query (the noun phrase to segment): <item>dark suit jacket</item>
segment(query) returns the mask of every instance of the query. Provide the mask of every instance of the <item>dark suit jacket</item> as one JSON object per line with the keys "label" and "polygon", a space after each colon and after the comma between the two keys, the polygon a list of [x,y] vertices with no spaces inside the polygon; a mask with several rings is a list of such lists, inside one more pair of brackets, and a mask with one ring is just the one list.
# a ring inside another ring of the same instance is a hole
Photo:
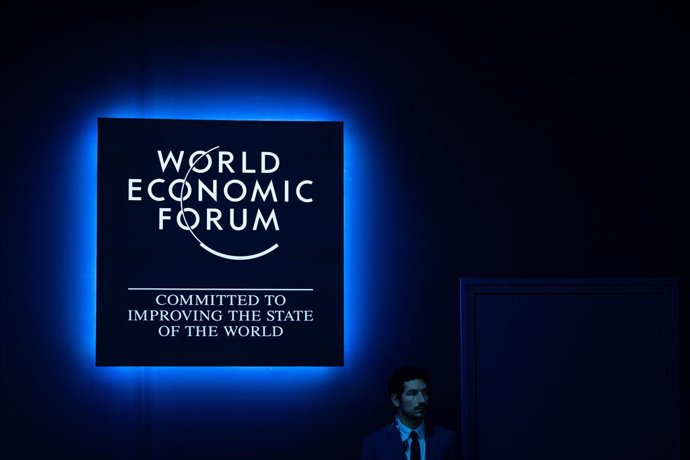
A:
{"label": "dark suit jacket", "polygon": [[[406,460],[405,452],[399,431],[394,423],[386,425],[380,429],[366,436],[364,440],[360,456],[360,460]],[[455,435],[452,431],[440,426],[426,426],[425,431],[426,453],[426,460],[455,460],[458,458],[456,452]]]}

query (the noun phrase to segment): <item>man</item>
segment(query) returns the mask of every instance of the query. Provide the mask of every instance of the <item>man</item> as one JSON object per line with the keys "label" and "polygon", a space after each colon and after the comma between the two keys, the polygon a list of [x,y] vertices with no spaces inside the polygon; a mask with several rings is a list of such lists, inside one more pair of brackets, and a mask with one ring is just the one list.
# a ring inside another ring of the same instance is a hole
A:
{"label": "man", "polygon": [[425,370],[413,367],[404,367],[395,371],[389,378],[388,387],[391,401],[397,412],[395,420],[365,437],[359,460],[453,460],[457,459],[454,432],[440,426],[431,426],[425,422],[429,397],[429,377]]}

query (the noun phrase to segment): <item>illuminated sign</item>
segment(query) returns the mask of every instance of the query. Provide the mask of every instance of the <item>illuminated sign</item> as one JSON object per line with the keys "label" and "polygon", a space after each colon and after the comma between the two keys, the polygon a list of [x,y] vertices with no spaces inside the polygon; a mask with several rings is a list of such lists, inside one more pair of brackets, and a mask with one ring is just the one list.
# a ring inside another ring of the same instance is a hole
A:
{"label": "illuminated sign", "polygon": [[100,118],[98,138],[97,346],[96,365],[169,366],[210,365],[247,366],[343,366],[343,125],[339,122],[228,121]]}

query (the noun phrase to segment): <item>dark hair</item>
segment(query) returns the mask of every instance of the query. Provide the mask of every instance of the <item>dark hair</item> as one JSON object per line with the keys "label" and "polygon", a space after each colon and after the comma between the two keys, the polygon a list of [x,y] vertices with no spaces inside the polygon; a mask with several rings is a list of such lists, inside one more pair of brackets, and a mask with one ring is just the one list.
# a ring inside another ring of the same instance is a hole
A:
{"label": "dark hair", "polygon": [[419,379],[425,382],[429,387],[429,377],[427,371],[418,367],[406,366],[395,370],[388,379],[388,390],[390,395],[394,394],[401,398],[404,387],[404,383],[412,380]]}

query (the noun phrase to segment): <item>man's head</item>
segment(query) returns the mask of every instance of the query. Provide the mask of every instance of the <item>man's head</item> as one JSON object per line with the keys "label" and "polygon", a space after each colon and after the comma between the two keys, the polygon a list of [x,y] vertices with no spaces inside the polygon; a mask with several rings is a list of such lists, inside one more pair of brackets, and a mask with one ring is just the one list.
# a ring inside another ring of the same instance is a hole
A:
{"label": "man's head", "polygon": [[429,379],[427,372],[422,369],[414,367],[404,367],[395,371],[390,377],[388,381],[388,388],[392,404],[397,408],[398,415],[403,423],[412,428],[416,428],[423,421],[427,411]]}

